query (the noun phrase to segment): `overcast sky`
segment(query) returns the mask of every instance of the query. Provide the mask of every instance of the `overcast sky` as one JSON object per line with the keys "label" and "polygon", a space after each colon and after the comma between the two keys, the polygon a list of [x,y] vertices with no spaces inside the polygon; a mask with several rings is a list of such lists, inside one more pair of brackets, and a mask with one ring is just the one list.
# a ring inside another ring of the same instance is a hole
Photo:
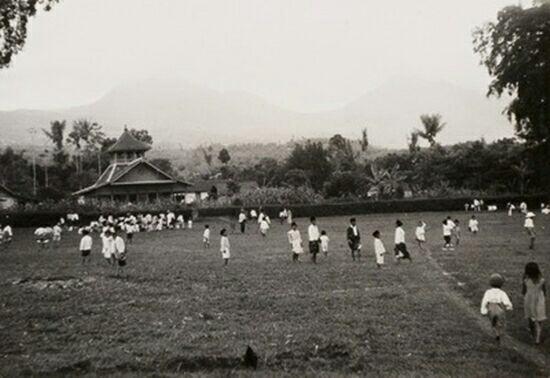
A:
{"label": "overcast sky", "polygon": [[214,89],[245,91],[259,95],[275,104],[298,111],[312,111],[330,109],[345,103],[397,76],[413,76],[448,81],[481,92],[486,92],[488,76],[472,51],[471,31],[483,22],[494,19],[498,10],[507,5],[518,4],[520,0],[264,0],[62,0],[50,13],[41,12],[31,22],[27,44],[8,69],[0,71],[0,109],[64,107],[92,102],[121,82],[159,75],[180,77]]}

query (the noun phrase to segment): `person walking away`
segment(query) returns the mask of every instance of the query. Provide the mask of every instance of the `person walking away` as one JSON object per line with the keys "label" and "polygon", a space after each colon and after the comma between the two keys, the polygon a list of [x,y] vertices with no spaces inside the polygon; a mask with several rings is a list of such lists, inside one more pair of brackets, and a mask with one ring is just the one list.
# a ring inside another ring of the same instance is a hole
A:
{"label": "person walking away", "polygon": [[491,288],[486,291],[482,299],[480,311],[482,315],[488,316],[497,342],[500,342],[501,336],[505,329],[505,312],[512,310],[513,306],[507,294],[501,289],[504,283],[503,277],[499,274],[491,274],[490,283]]}
{"label": "person walking away", "polygon": [[535,214],[532,212],[528,212],[526,215],[525,221],[524,223],[524,227],[530,239],[529,248],[532,251],[535,247],[535,241],[536,237],[534,221]]}
{"label": "person walking away", "polygon": [[88,229],[87,228],[82,231],[83,235],[80,242],[79,249],[81,254],[82,260],[82,265],[86,265],[86,262],[90,262],[92,246],[93,244],[93,240],[91,236],[88,234],[90,233]]}
{"label": "person walking away", "polygon": [[524,298],[524,309],[525,317],[528,321],[531,334],[537,345],[541,343],[542,326],[542,322],[547,319],[546,312],[546,285],[538,264],[534,262],[529,262],[525,267],[523,279],[523,284],[522,291]]}
{"label": "person walking away", "polygon": [[399,220],[397,220],[396,223],[395,235],[394,239],[395,245],[394,251],[395,251],[396,260],[398,261],[401,259],[407,259],[410,261],[412,261],[410,254],[407,249],[405,238],[405,232],[403,229],[403,223]]}
{"label": "person walking away", "polygon": [[320,238],[321,250],[324,254],[326,258],[328,256],[329,248],[329,242],[330,240],[325,230],[323,230],[322,229]]}

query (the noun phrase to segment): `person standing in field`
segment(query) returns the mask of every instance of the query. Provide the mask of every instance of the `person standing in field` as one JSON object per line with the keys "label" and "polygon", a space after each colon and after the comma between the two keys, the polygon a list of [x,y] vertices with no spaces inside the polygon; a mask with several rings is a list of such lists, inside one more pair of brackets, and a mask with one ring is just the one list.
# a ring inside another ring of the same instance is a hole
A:
{"label": "person standing in field", "polygon": [[356,222],[356,218],[351,218],[350,223],[347,229],[346,233],[348,245],[350,249],[353,262],[356,261],[356,257],[360,261],[361,241],[361,237]]}
{"label": "person standing in field", "polygon": [[82,230],[83,237],[82,237],[80,242],[79,249],[81,253],[82,261],[82,265],[86,264],[86,262],[90,263],[90,257],[93,243],[93,239],[92,238],[89,234],[90,233],[88,229],[87,228]]}
{"label": "person standing in field", "polygon": [[240,226],[240,230],[242,234],[244,234],[246,230],[246,226],[247,218],[245,210],[242,207],[241,209],[238,218],[238,222]]}
{"label": "person standing in field", "polygon": [[395,248],[394,248],[396,260],[397,262],[401,259],[407,259],[410,261],[412,261],[410,254],[407,249],[405,238],[405,232],[402,227],[403,223],[399,220],[396,221],[395,238],[394,236]]}
{"label": "person standing in field", "polygon": [[328,256],[329,248],[329,244],[330,240],[325,230],[323,230],[322,229],[320,238],[321,250],[325,256],[326,257]]}
{"label": "person standing in field", "polygon": [[9,244],[12,242],[13,238],[13,230],[11,226],[12,225],[6,224],[2,230],[1,231],[3,235],[3,243],[8,244]]}
{"label": "person standing in field", "polygon": [[415,237],[419,247],[421,251],[425,251],[424,247],[423,246],[426,242],[426,223],[422,221],[419,221],[415,231]]}
{"label": "person standing in field", "polygon": [[124,268],[127,264],[127,256],[126,245],[124,240],[120,234],[120,230],[115,230],[114,243],[115,251],[114,255],[117,263],[116,268],[116,272],[117,278],[122,273]]}
{"label": "person standing in field", "polygon": [[458,246],[459,246],[461,238],[461,232],[460,223],[458,219],[456,219],[453,221],[454,225],[453,230],[453,234],[455,238],[455,245]]}
{"label": "person standing in field", "polygon": [[491,288],[486,291],[482,299],[480,311],[482,315],[488,316],[492,326],[496,341],[499,342],[502,334],[505,328],[505,312],[512,310],[513,306],[507,294],[501,289],[504,283],[503,277],[499,274],[493,274],[490,278],[490,284]]}
{"label": "person standing in field", "polygon": [[52,240],[54,244],[59,245],[59,244],[61,241],[62,228],[61,227],[59,223],[57,223],[52,229],[53,231],[53,235]]}
{"label": "person standing in field", "polygon": [[526,264],[523,279],[523,284],[522,291],[524,298],[524,309],[525,317],[528,321],[531,334],[535,341],[535,344],[540,344],[542,331],[542,322],[547,319],[546,312],[546,290],[545,281],[538,265],[536,262],[531,262]]}
{"label": "person standing in field", "polygon": [[445,251],[449,250],[453,251],[454,249],[453,245],[452,244],[452,237],[454,225],[449,219],[445,219],[443,222],[443,233],[444,243],[443,250]]}
{"label": "person standing in field", "polygon": [[380,233],[377,229],[372,235],[374,239],[374,248],[376,259],[376,263],[378,268],[382,268],[384,264],[384,255],[386,254],[386,250],[384,245],[380,237]]}
{"label": "person standing in field", "polygon": [[298,229],[297,224],[293,222],[290,229],[287,234],[292,253],[292,262],[299,262],[299,257],[303,252],[303,244],[300,232]]}
{"label": "person standing in field", "polygon": [[317,262],[317,254],[319,253],[320,241],[320,234],[319,229],[316,223],[316,217],[312,216],[310,219],[310,224],[308,228],[309,250],[311,257],[312,262],[315,263]]}
{"label": "person standing in field", "polygon": [[220,251],[222,255],[222,257],[224,261],[224,266],[227,266],[229,262],[230,256],[231,258],[230,251],[230,244],[229,239],[227,235],[227,231],[224,227],[220,232]]}
{"label": "person standing in field", "polygon": [[203,236],[203,245],[206,249],[210,248],[210,229],[208,224],[207,223],[204,227]]}
{"label": "person standing in field", "polygon": [[508,211],[508,216],[510,217],[512,216],[514,211],[516,210],[516,206],[512,203],[508,203],[507,205]]}
{"label": "person standing in field", "polygon": [[535,247],[535,241],[536,237],[534,221],[535,214],[531,212],[527,212],[524,224],[524,227],[530,239],[529,248],[532,251]]}
{"label": "person standing in field", "polygon": [[260,222],[259,227],[260,235],[261,233],[262,237],[266,237],[267,235],[267,231],[270,229],[269,218],[265,215],[261,217],[262,219]]}
{"label": "person standing in field", "polygon": [[469,220],[468,229],[471,233],[476,234],[479,232],[479,222],[474,214]]}

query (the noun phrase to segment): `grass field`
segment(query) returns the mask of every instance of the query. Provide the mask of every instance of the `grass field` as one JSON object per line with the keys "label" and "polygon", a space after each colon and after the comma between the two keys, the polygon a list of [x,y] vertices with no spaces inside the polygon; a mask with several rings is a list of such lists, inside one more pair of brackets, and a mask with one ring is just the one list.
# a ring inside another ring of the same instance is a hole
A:
{"label": "grass field", "polygon": [[[199,375],[254,374],[265,376],[372,375],[409,376],[545,376],[549,375],[550,331],[545,329],[546,343],[536,348],[532,344],[523,319],[521,280],[523,267],[530,259],[539,262],[546,277],[550,279],[550,218],[536,217],[538,236],[536,252],[529,252],[520,214],[510,218],[503,214],[480,214],[481,233],[475,237],[466,233],[467,213],[450,214],[462,220],[463,240],[456,252],[441,252],[441,221],[446,214],[401,214],[414,262],[395,265],[391,253],[386,256],[386,268],[375,268],[371,232],[380,229],[388,251],[393,248],[393,225],[397,215],[377,215],[357,217],[365,249],[361,263],[352,262],[345,243],[346,217],[318,219],[331,238],[330,256],[320,256],[318,265],[311,264],[305,254],[300,264],[292,264],[286,238],[287,225],[274,225],[266,239],[251,231],[248,235],[230,234],[233,258],[225,269],[217,245],[223,220],[209,220],[214,241],[210,250],[202,249],[202,221],[192,230],[137,234],[128,254],[128,277],[116,278],[100,256],[100,242],[96,234],[92,263],[84,270],[77,250],[78,234],[65,234],[59,249],[37,251],[31,230],[17,228],[14,243],[0,253],[0,375],[148,375],[172,376],[185,371]],[[492,339],[485,320],[477,316],[480,299],[492,272],[501,272],[507,279],[505,287],[516,307],[507,320],[509,337],[499,347]],[[428,223],[429,253],[421,253],[413,244],[414,227],[420,218]],[[249,344],[261,358],[258,371],[245,370],[238,362]],[[304,240],[307,220],[298,219]]]}

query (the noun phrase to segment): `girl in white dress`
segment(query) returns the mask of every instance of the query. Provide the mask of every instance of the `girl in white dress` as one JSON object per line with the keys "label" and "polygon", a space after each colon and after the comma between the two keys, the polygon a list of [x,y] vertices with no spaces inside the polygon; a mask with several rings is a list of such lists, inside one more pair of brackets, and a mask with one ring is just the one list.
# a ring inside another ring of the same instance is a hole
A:
{"label": "girl in white dress", "polygon": [[227,229],[223,228],[220,233],[221,237],[220,242],[220,250],[222,254],[222,257],[224,261],[224,266],[227,266],[230,258],[230,243],[227,234]]}
{"label": "girl in white dress", "polygon": [[417,242],[420,249],[420,250],[424,251],[425,250],[423,246],[425,244],[426,240],[426,225],[423,221],[419,221],[415,231],[415,237]]}
{"label": "girl in white dress", "polygon": [[380,233],[377,229],[372,235],[373,235],[374,241],[374,249],[376,257],[376,263],[378,268],[381,268],[384,264],[384,255],[386,252],[385,246],[380,238]]}
{"label": "girl in white dress", "polygon": [[297,225],[294,221],[291,225],[291,230],[289,230],[287,234],[289,243],[291,247],[293,261],[295,262],[299,260],[299,255],[303,253],[303,244],[300,232],[297,228]]}

